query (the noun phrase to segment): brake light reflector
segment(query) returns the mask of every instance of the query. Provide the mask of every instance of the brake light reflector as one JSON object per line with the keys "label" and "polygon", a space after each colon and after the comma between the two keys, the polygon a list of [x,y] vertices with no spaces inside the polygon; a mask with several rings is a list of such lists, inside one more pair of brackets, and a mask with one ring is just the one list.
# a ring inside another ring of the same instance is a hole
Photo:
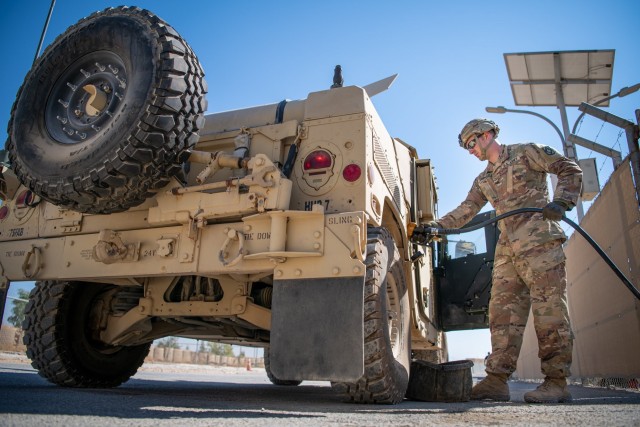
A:
{"label": "brake light reflector", "polygon": [[34,200],[34,193],[29,190],[25,190],[20,193],[16,199],[16,207],[21,208],[32,206],[32,204]]}
{"label": "brake light reflector", "polygon": [[343,176],[345,180],[349,182],[353,182],[359,179],[361,175],[362,172],[360,167],[356,164],[349,164],[344,168],[343,172]]}
{"label": "brake light reflector", "polygon": [[303,167],[305,171],[313,170],[331,168],[333,161],[332,157],[330,153],[324,150],[316,150],[309,154],[304,160]]}

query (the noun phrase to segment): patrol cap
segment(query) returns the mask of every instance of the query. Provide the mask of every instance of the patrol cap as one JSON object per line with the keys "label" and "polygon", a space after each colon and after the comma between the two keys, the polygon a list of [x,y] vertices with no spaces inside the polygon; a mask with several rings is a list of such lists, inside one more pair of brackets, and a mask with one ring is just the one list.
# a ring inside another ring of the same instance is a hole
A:
{"label": "patrol cap", "polygon": [[494,130],[496,137],[500,131],[498,125],[494,122],[488,119],[482,118],[476,118],[467,123],[463,128],[461,132],[458,137],[459,145],[463,148],[465,148],[465,142],[473,135],[478,135],[490,130]]}

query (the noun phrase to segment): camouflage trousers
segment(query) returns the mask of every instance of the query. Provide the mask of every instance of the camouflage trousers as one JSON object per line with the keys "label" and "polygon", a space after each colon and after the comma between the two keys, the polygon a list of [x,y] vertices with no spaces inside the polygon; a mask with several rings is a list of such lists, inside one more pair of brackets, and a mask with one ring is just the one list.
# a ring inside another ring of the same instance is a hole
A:
{"label": "camouflage trousers", "polygon": [[572,339],[565,292],[566,284],[565,257],[560,240],[554,240],[528,250],[522,253],[515,254],[509,245],[499,243],[496,249],[492,279],[493,283],[489,308],[489,318],[492,346],[492,352],[486,360],[486,372],[511,374],[515,370],[530,309],[533,315],[533,322],[538,341],[539,354],[543,374],[548,377],[559,378],[569,376],[572,357]]}

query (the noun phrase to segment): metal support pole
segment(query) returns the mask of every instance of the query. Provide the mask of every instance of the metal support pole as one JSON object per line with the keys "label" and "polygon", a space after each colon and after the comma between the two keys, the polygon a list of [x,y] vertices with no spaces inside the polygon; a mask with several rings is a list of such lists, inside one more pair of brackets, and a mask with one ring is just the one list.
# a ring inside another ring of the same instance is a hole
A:
{"label": "metal support pole", "polygon": [[[602,98],[594,102],[593,105],[598,105],[614,98],[619,97],[624,97],[637,91],[640,90],[640,82],[630,87],[624,87],[615,94],[608,96]],[[585,114],[586,113],[582,112],[581,113],[576,120],[572,129],[571,133],[574,134],[576,133],[577,127],[580,121]]]}
{"label": "metal support pole", "polygon": [[594,142],[576,135],[572,134],[568,136],[568,140],[574,144],[582,146],[591,150],[612,158],[614,169],[616,169],[622,162],[622,157],[621,152]]}
{"label": "metal support pole", "polygon": [[630,154],[630,161],[632,168],[634,183],[636,190],[637,201],[640,207],[640,152],[638,140],[640,135],[640,110],[636,110],[635,112],[637,124],[625,128]]}
{"label": "metal support pole", "polygon": [[[560,57],[559,53],[554,53],[555,84],[556,90],[556,98],[557,106],[560,111],[562,126],[564,134],[564,152],[565,156],[577,162],[578,160],[575,146],[568,139],[570,132],[566,109],[563,92],[561,76]],[[578,198],[576,205],[578,221],[579,223],[584,216],[584,212],[581,198]]]}
{"label": "metal support pole", "polygon": [[[583,103],[579,106],[579,110],[585,113],[621,128],[625,130],[629,151],[629,156],[638,204],[640,205],[640,150],[638,146],[638,140],[640,131],[639,125],[604,111],[587,103]],[[635,110],[636,122],[640,124],[640,110]]]}
{"label": "metal support pole", "polygon": [[50,6],[48,13],[41,35],[35,56],[34,57],[33,63],[34,65],[37,59],[40,54],[44,40],[52,14],[56,1],[57,0],[52,0]]}

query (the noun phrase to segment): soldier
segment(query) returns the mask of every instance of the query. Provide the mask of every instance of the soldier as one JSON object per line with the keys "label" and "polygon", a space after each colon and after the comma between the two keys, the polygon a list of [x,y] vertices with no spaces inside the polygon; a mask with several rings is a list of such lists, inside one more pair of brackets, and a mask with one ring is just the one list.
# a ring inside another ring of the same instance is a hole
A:
{"label": "soldier", "polygon": [[[496,247],[492,277],[492,294],[489,306],[489,318],[492,346],[492,351],[486,362],[487,377],[472,388],[471,399],[479,400],[509,401],[510,395],[507,380],[515,369],[530,308],[533,314],[535,331],[538,339],[541,367],[546,379],[536,390],[525,393],[525,401],[535,403],[571,402],[571,395],[567,388],[566,379],[569,375],[572,356],[572,333],[570,327],[565,293],[566,285],[565,256],[561,244],[567,239],[558,222],[576,203],[580,193],[582,181],[582,171],[576,163],[561,155],[552,148],[531,143],[510,145],[501,145],[498,140],[499,127],[492,121],[485,119],[474,119],[465,125],[459,136],[459,145],[482,161],[488,160],[487,167],[475,180],[467,197],[459,206],[429,226],[444,228],[459,228],[473,218],[488,201],[499,215],[518,208],[529,207],[544,208],[542,213],[526,213],[509,217],[499,222],[501,234]],[[549,202],[547,183],[547,173],[557,174],[558,180],[553,201]]]}

